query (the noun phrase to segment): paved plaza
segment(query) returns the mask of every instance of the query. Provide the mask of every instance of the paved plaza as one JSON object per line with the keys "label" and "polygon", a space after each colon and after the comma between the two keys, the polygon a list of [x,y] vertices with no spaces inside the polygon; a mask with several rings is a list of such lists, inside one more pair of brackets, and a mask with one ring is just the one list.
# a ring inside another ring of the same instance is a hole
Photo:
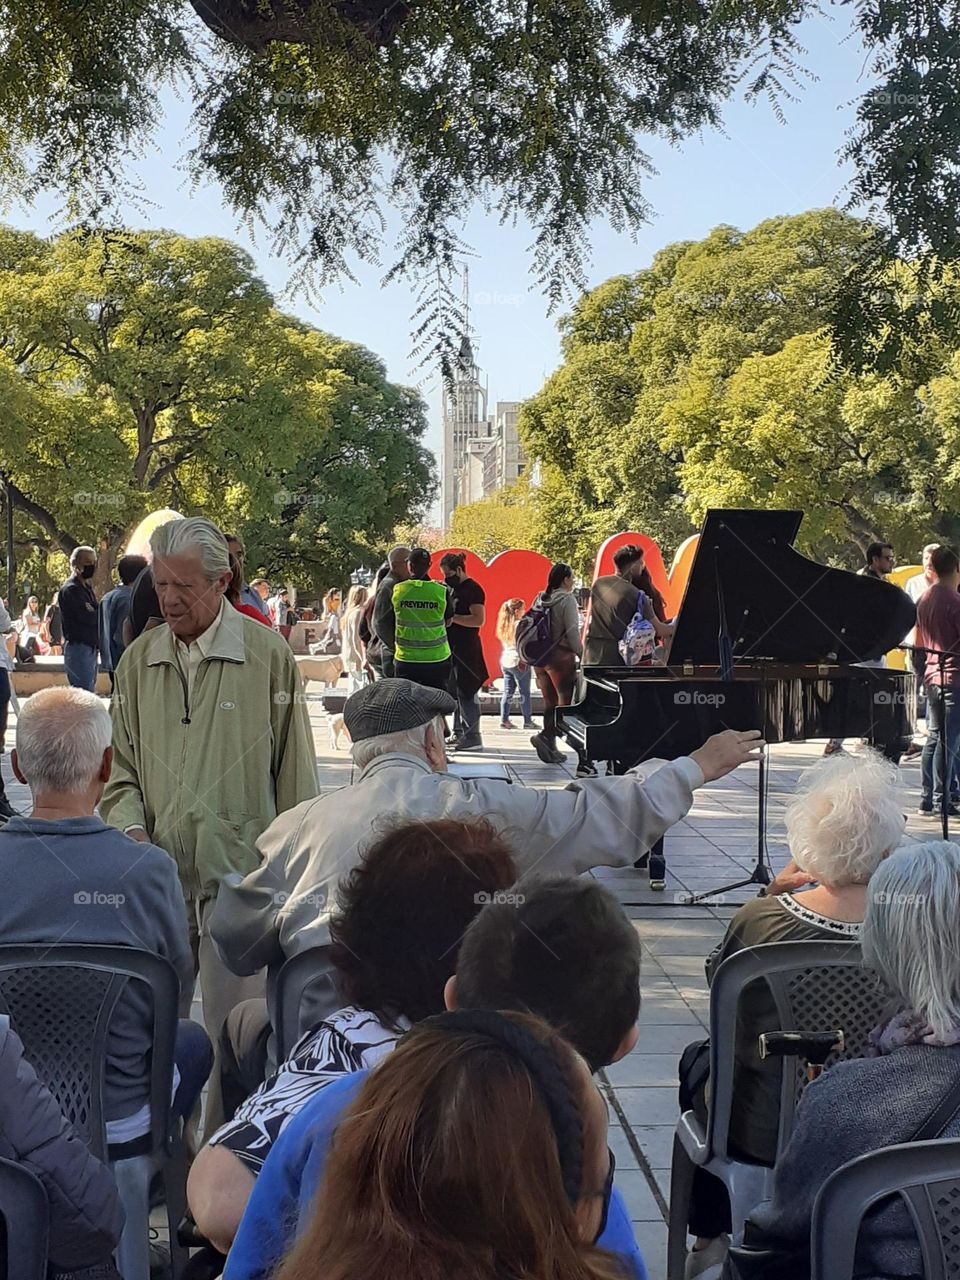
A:
{"label": "paved plaza", "polygon": [[[673,1128],[677,1117],[677,1060],[686,1044],[707,1034],[708,994],[703,960],[720,939],[736,907],[757,892],[753,887],[728,894],[721,903],[691,907],[678,900],[687,894],[706,891],[749,874],[756,856],[758,766],[750,765],[698,792],[691,814],[666,837],[667,879],[665,892],[650,892],[646,875],[631,868],[593,872],[618,897],[637,930],[643,947],[641,1029],[636,1051],[601,1075],[611,1108],[611,1144],[617,1160],[617,1182],[626,1199],[652,1280],[664,1280],[668,1183]],[[483,718],[484,751],[460,756],[460,762],[502,762],[519,785],[561,786],[572,779],[575,759],[571,752],[566,766],[544,766],[537,758],[524,731],[502,731],[493,717]],[[782,809],[803,770],[821,756],[822,742],[773,747],[770,753],[768,800],[767,848],[775,870],[786,862]],[[348,751],[333,751],[321,698],[309,697],[321,788],[328,791],[349,784],[351,769]],[[918,802],[919,764],[913,760],[902,769],[905,814],[909,814],[908,837],[938,836],[939,828],[914,818]],[[28,808],[27,789],[13,782],[7,754],[2,763],[10,801],[23,812]],[[12,747],[14,715],[6,743]]]}

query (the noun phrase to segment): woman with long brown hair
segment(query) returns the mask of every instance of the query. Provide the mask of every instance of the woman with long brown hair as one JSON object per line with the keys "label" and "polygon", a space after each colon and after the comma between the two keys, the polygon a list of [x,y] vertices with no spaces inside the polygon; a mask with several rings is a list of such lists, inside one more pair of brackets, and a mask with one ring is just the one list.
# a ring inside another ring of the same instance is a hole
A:
{"label": "woman with long brown hair", "polygon": [[623,1280],[621,1264],[593,1244],[604,1228],[614,1165],[607,1147],[607,1108],[582,1059],[544,1022],[525,1014],[464,1011],[428,1018],[408,1032],[392,1055],[373,1072],[337,1130],[313,1216],[290,1255],[276,1274],[276,1280],[369,1280],[387,1274],[391,1280],[498,1280],[521,1276],[536,1280]]}

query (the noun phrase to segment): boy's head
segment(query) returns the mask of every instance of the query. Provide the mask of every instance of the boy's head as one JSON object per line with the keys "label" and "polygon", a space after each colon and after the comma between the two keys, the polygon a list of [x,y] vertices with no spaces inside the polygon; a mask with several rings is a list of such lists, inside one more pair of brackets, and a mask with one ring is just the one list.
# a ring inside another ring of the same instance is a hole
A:
{"label": "boy's head", "polygon": [[455,976],[447,985],[447,1007],[526,1011],[545,1019],[579,1051],[594,1072],[626,1055],[636,1044],[639,1009],[640,944],[636,932],[615,898],[590,878],[524,881],[511,896],[515,903],[488,903],[469,927],[461,945]]}

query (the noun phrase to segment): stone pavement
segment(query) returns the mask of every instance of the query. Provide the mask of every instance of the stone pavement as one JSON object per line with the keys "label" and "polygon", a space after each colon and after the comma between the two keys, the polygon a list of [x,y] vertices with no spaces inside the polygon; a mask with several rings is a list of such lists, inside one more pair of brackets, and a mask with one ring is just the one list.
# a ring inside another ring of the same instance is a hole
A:
{"label": "stone pavement", "polygon": [[[708,996],[703,961],[720,939],[737,906],[756,893],[755,887],[738,890],[709,905],[685,906],[681,898],[748,876],[756,855],[758,766],[750,765],[698,792],[691,813],[666,837],[667,879],[665,892],[651,892],[645,874],[632,869],[597,869],[593,874],[617,896],[636,928],[642,944],[642,1004],[639,1042],[633,1053],[601,1074],[601,1082],[610,1103],[610,1142],[617,1160],[617,1183],[625,1197],[652,1280],[664,1280],[667,1202],[673,1127],[677,1117],[677,1060],[686,1044],[707,1034]],[[502,731],[493,717],[483,717],[484,752],[465,753],[458,761],[503,762],[520,785],[562,786],[573,778],[574,755],[565,766],[545,766],[538,760],[524,731]],[[822,742],[775,746],[769,753],[767,848],[774,870],[786,861],[782,809],[804,769],[821,756]],[[308,697],[322,789],[334,789],[350,783],[350,760],[347,750],[332,750],[328,725],[319,695]],[[919,768],[915,760],[902,769],[909,837],[935,837],[939,830],[914,818],[918,802]],[[12,782],[7,755],[2,766],[12,804],[23,811],[28,807],[27,790]],[[6,747],[13,746],[13,714]]]}

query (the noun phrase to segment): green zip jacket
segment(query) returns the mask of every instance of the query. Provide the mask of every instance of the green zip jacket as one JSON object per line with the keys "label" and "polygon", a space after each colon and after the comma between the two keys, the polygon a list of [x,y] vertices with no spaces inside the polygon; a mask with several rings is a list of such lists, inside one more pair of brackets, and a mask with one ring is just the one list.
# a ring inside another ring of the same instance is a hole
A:
{"label": "green zip jacket", "polygon": [[259,864],[255,842],[277,815],[318,794],[314,746],[300,676],[285,638],[226,605],[209,651],[197,671],[191,700],[176,655],[173,633],[164,625],[143,633],[125,652],[117,670],[112,706],[114,766],[99,809],[103,819],[118,828],[143,827],[151,841],[176,858],[184,892],[189,896],[213,896],[221,879],[231,872],[246,874]]}

